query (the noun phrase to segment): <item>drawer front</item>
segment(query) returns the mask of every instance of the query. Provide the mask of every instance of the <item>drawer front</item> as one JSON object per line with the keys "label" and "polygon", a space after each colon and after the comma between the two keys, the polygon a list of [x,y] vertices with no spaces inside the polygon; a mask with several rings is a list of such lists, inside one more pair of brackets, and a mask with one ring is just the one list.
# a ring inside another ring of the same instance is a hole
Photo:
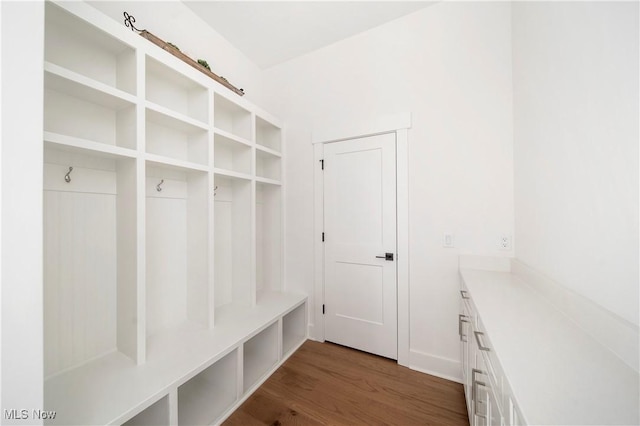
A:
{"label": "drawer front", "polygon": [[478,318],[477,328],[473,331],[473,337],[476,341],[477,346],[484,362],[485,370],[498,404],[502,413],[506,412],[504,403],[503,382],[503,373],[488,335],[484,330],[481,319]]}
{"label": "drawer front", "polygon": [[[464,320],[469,322],[460,322],[461,339],[466,341],[466,348],[462,348],[462,356],[467,358],[462,362],[466,369],[463,373],[471,426],[496,425],[526,425],[524,419],[517,405],[513,399],[509,384],[501,366],[488,334],[476,309],[472,295],[468,290],[462,278],[461,280],[460,294],[461,302],[461,314],[460,321]],[[474,379],[478,377],[479,372],[483,375],[482,379],[485,383],[483,389],[487,392],[486,407],[484,399],[477,407],[470,396],[479,392],[478,385],[474,386]],[[475,367],[474,374],[469,371]]]}
{"label": "drawer front", "polygon": [[509,425],[518,426],[525,426],[525,424],[517,406],[514,402],[510,396],[507,396],[508,410],[507,417],[505,420]]}
{"label": "drawer front", "polygon": [[461,288],[459,292],[461,299],[461,303],[464,307],[468,313],[469,319],[471,322],[473,329],[477,328],[477,324],[478,318],[474,304],[472,298],[470,294],[466,288],[463,281],[461,281]]}

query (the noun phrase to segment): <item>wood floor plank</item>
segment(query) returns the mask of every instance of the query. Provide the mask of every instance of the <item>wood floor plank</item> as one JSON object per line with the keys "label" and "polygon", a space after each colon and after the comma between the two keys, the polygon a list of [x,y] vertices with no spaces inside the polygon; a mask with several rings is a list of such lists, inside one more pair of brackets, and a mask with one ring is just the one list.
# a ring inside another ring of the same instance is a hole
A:
{"label": "wood floor plank", "polygon": [[469,426],[462,385],[402,367],[394,361],[333,344],[307,341],[225,422],[225,426],[244,425],[264,425],[277,426],[300,425],[438,425]]}
{"label": "wood floor plank", "polygon": [[304,407],[299,409],[297,404],[284,400],[277,395],[275,395],[270,392],[257,392],[243,404],[243,411],[250,415],[252,418],[257,419],[263,424],[275,425],[278,424],[319,426],[323,424],[317,421],[303,411]]}
{"label": "wood floor plank", "polygon": [[[312,374],[319,369],[321,373],[330,375],[353,392],[363,391],[368,393],[382,404],[386,400],[392,400],[396,403],[403,402],[410,408],[418,410],[425,410],[431,405],[455,413],[464,411],[464,397],[461,391],[461,385],[442,379],[419,373],[398,365],[395,361],[382,359],[373,355],[354,352],[360,356],[354,358],[352,349],[341,348],[340,352],[349,354],[350,358],[345,358],[345,363],[335,362],[336,356],[332,357],[314,356],[312,362],[307,364],[307,360],[301,359],[302,367]],[[362,369],[352,368],[355,363],[363,365],[365,374]],[[368,363],[357,362],[367,358]],[[380,366],[385,371],[382,375]],[[394,394],[396,398],[389,398]]]}
{"label": "wood floor plank", "polygon": [[262,426],[266,423],[252,416],[248,411],[242,410],[236,410],[231,417],[228,418],[224,423],[225,426]]}
{"label": "wood floor plank", "polygon": [[[277,392],[282,395],[288,396],[290,400],[300,404],[313,404],[316,416],[324,423],[353,424],[384,424],[381,420],[390,415],[397,417],[401,416],[399,412],[390,406],[385,406],[381,404],[376,404],[364,395],[355,395],[341,388],[337,389],[324,385],[311,391],[298,390],[294,388],[294,392],[278,387]],[[318,413],[317,410],[323,410]]]}
{"label": "wood floor plank", "polygon": [[458,394],[449,392],[441,392],[427,393],[425,388],[418,385],[399,380],[394,380],[376,376],[375,372],[365,375],[341,375],[331,371],[329,367],[314,367],[310,365],[304,365],[309,375],[318,378],[327,375],[331,377],[334,383],[328,392],[337,387],[348,395],[357,395],[361,398],[366,398],[366,402],[384,407],[392,404],[384,409],[393,411],[400,410],[405,411],[407,417],[411,417],[419,412],[425,416],[436,415],[438,419],[447,416],[456,416],[465,401],[459,401]]}

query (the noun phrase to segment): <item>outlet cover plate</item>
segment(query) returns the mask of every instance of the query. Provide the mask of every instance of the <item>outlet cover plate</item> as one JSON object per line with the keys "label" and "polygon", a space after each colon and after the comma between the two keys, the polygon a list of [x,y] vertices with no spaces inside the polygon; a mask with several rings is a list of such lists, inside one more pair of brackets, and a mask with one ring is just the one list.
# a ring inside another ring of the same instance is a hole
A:
{"label": "outlet cover plate", "polygon": [[499,248],[502,250],[511,250],[512,246],[512,240],[511,235],[504,234],[500,236],[499,244]]}
{"label": "outlet cover plate", "polygon": [[455,246],[455,240],[454,235],[449,233],[445,233],[443,236],[443,247],[446,248],[454,248]]}

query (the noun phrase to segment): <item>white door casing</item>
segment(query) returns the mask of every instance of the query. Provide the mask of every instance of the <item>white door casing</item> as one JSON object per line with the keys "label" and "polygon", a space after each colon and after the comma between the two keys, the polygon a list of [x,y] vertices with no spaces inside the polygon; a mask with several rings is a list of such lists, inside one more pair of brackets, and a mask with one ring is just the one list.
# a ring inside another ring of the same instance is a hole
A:
{"label": "white door casing", "polygon": [[330,341],[397,360],[397,274],[395,258],[396,252],[396,142],[395,133],[378,135],[327,144],[325,148],[324,169],[325,236],[325,338]]}
{"label": "white door casing", "polygon": [[324,313],[324,243],[321,238],[324,227],[324,171],[321,167],[321,161],[324,157],[324,149],[327,144],[338,141],[388,133],[393,133],[396,137],[396,146],[397,250],[396,254],[397,276],[398,330],[398,364],[409,367],[410,362],[409,255],[409,225],[408,172],[409,144],[408,131],[412,126],[411,112],[401,113],[366,117],[367,118],[337,122],[335,116],[325,122],[317,122],[312,132],[312,140],[314,160],[314,229],[314,287],[308,327],[309,338],[319,341],[325,341]]}

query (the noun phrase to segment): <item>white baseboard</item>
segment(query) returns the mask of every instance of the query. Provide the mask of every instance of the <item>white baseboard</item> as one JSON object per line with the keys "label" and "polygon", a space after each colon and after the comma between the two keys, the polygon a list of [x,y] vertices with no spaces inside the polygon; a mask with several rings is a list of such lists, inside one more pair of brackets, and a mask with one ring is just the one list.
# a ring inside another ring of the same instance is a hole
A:
{"label": "white baseboard", "polygon": [[[409,350],[409,363],[407,367],[413,370],[428,374],[458,383],[462,383],[461,372],[461,363],[457,360],[445,358],[429,354],[414,350]],[[308,324],[308,340],[322,342],[326,341],[320,336],[315,336],[313,324]]]}
{"label": "white baseboard", "polygon": [[324,338],[321,337],[323,336],[317,336],[316,333],[319,330],[316,330],[313,324],[309,324],[308,327],[308,333],[307,335],[309,340],[317,341],[320,342],[324,342]]}
{"label": "white baseboard", "polygon": [[[414,350],[409,350],[409,362],[406,366],[410,369],[459,383],[462,383],[461,372],[461,363],[457,360],[445,358],[429,354]],[[313,341],[324,342],[323,336],[315,336],[315,331],[313,324],[308,324],[308,339]]]}
{"label": "white baseboard", "polygon": [[409,368],[413,370],[428,374],[445,379],[453,381],[458,383],[462,383],[461,370],[461,364],[458,360],[450,359],[414,350],[410,350],[409,357]]}

